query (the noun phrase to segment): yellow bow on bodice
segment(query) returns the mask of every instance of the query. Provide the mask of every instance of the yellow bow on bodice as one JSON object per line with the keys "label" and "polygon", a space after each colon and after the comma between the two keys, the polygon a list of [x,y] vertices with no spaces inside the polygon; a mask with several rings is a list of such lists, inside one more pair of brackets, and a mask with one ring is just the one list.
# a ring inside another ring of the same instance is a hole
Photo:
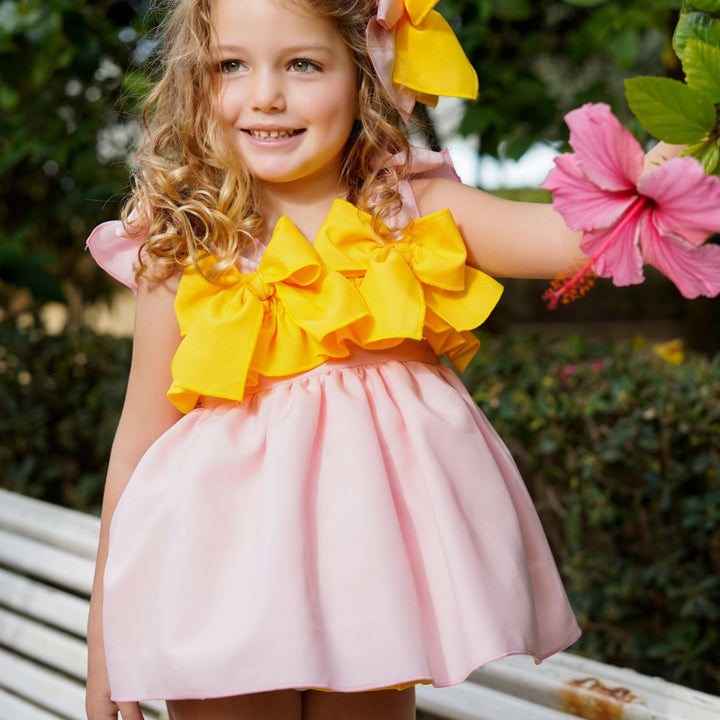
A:
{"label": "yellow bow on bodice", "polygon": [[234,266],[212,282],[205,275],[216,259],[208,257],[185,269],[178,289],[175,310],[183,338],[172,362],[173,383],[167,395],[183,413],[192,410],[203,395],[239,401],[262,385],[262,378],[282,378],[313,369],[329,359],[347,357],[355,346],[367,349],[393,348],[408,339],[425,339],[438,354],[444,354],[462,370],[479,345],[470,330],[483,322],[496,304],[503,288],[486,274],[465,265],[467,250],[448,209],[414,221],[401,241],[386,240],[373,230],[371,216],[343,200],[335,200],[313,245],[287,217],[280,218],[255,272],[244,273]]}
{"label": "yellow bow on bodice", "polygon": [[315,243],[317,252],[327,266],[353,279],[359,292],[370,314],[354,326],[362,332],[361,342],[366,347],[386,347],[399,338],[427,339],[437,354],[444,354],[462,371],[478,347],[477,339],[469,331],[484,322],[500,298],[502,286],[490,276],[466,265],[466,246],[448,209],[416,220],[399,241],[386,241],[373,232],[371,217],[349,203],[337,200]]}
{"label": "yellow bow on bodice", "polygon": [[232,267],[215,282],[208,281],[200,271],[207,270],[214,260],[208,257],[199,263],[199,269],[192,267],[185,269],[178,291],[175,308],[183,339],[172,363],[173,384],[168,394],[173,403],[185,413],[193,408],[201,394],[241,401],[248,390],[257,384],[259,376],[280,377],[303,372],[317,366],[330,357],[345,357],[349,351],[333,334],[367,315],[367,311],[352,284],[340,274],[327,270],[312,246],[287,217],[279,220],[256,271],[246,274]]}

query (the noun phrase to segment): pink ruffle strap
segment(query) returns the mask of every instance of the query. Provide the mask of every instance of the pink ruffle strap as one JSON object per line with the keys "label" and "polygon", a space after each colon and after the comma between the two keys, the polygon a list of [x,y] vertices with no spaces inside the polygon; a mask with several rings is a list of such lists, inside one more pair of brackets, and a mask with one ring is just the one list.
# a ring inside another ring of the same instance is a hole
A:
{"label": "pink ruffle strap", "polygon": [[86,245],[98,265],[112,277],[136,292],[138,287],[135,275],[138,265],[138,251],[143,241],[138,237],[129,237],[123,223],[117,219],[100,224],[93,230],[87,241]]}
{"label": "pink ruffle strap", "polygon": [[[460,178],[455,170],[449,151],[445,149],[439,152],[411,145],[410,152],[410,178],[425,178],[446,179],[461,182]],[[420,212],[409,180],[402,180],[399,188],[402,199],[402,210],[393,218],[399,227],[403,227],[411,221],[420,218]],[[397,165],[401,164],[404,159],[402,155],[395,155],[390,160],[390,164]]]}

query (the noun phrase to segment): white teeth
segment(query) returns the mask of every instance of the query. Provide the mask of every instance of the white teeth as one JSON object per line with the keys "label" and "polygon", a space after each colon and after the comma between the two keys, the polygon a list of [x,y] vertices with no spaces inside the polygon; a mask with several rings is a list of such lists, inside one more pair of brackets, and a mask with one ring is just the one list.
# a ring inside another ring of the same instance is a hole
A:
{"label": "white teeth", "polygon": [[275,130],[268,131],[260,130],[249,130],[250,134],[254,137],[264,139],[271,138],[275,139],[280,138],[288,138],[295,134],[295,131]]}

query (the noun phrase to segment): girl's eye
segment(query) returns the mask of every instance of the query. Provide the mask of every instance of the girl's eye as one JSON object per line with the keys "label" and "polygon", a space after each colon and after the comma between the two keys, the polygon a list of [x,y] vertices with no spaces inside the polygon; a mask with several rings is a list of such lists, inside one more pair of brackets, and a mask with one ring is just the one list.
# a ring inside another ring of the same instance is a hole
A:
{"label": "girl's eye", "polygon": [[306,73],[320,70],[320,66],[314,62],[310,60],[304,59],[295,59],[290,64],[290,69],[294,72],[302,73]]}
{"label": "girl's eye", "polygon": [[225,74],[231,74],[239,72],[245,68],[245,64],[238,60],[226,60],[220,62],[219,67],[221,72]]}

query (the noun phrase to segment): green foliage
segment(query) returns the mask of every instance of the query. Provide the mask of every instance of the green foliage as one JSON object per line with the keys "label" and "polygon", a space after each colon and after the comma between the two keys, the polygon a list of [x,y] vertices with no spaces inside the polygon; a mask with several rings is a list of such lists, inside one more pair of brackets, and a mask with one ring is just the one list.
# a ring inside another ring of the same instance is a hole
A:
{"label": "green foliage", "polygon": [[717,47],[720,42],[720,21],[703,12],[686,11],[681,14],[673,36],[673,48],[678,57],[682,58],[687,42],[694,40],[706,43]]}
{"label": "green foliage", "polygon": [[[592,345],[579,338],[549,343],[534,335],[484,336],[482,350],[465,375],[468,387],[511,449],[533,495],[585,634],[576,649],[599,658],[717,693],[720,688],[720,442],[720,359],[691,356],[679,365],[668,364],[645,347],[616,343]],[[29,315],[0,321],[0,463],[4,487],[85,510],[99,509],[107,459],[122,403],[130,358],[130,341],[84,332],[49,337]]]}
{"label": "green foliage", "polygon": [[705,96],[713,103],[720,103],[720,49],[707,43],[694,40],[688,40],[684,53],[685,67],[688,86]]}
{"label": "green foliage", "polygon": [[511,449],[531,490],[564,576],[567,588],[585,634],[575,649],[604,660],[716,693],[720,690],[720,415],[720,357],[691,356],[679,365],[668,364],[641,343],[592,345],[578,337],[549,344],[535,336],[487,337],[480,355],[468,371],[466,380],[477,401]]}
{"label": "green foliage", "polygon": [[645,77],[628,79],[625,83],[630,108],[646,130],[665,141],[676,144],[693,143],[708,135],[716,125],[716,114],[713,102],[703,93],[679,81],[667,78]]}
{"label": "green foliage", "polygon": [[687,5],[709,14],[720,14],[720,0],[692,0],[686,3]]}
{"label": "green foliage", "polygon": [[645,129],[660,139],[671,143],[690,144],[683,154],[694,156],[701,161],[706,172],[720,174],[720,137],[718,107],[720,99],[720,20],[714,16],[720,12],[720,4],[714,0],[697,0],[685,3],[673,36],[673,47],[681,61],[686,82],[648,76],[626,80],[626,96],[631,109]]}
{"label": "green foliage", "polygon": [[121,79],[131,66],[131,55],[137,48],[138,11],[142,11],[142,2],[106,0],[88,3],[77,0],[0,0],[0,295],[4,301],[16,287],[28,287],[37,299],[65,299],[70,286],[84,299],[93,299],[107,287],[81,250],[89,229],[100,221],[116,215],[127,184],[127,170],[123,164],[134,127],[126,122],[133,103]]}
{"label": "green foliage", "polygon": [[461,128],[463,133],[480,135],[482,153],[517,158],[538,139],[557,141],[567,136],[562,117],[570,110],[586,102],[608,102],[620,118],[629,119],[622,92],[622,82],[627,77],[646,74],[673,75],[678,69],[677,59],[670,50],[670,35],[680,7],[680,0],[543,0],[538,2],[495,0],[445,0],[436,7],[450,20],[479,75],[480,91],[478,102],[467,106]]}
{"label": "green foliage", "polygon": [[17,321],[8,319],[0,320],[0,465],[2,472],[0,479],[4,487],[54,502],[86,510],[99,510],[109,451],[122,404],[130,361],[131,340],[98,335],[88,330],[54,337],[45,333],[31,315],[24,314]]}
{"label": "green foliage", "polygon": [[[89,230],[100,221],[116,217],[127,187],[126,155],[136,133],[136,102],[148,89],[148,71],[142,62],[154,45],[148,35],[158,16],[147,12],[148,0],[0,0],[0,302],[4,303],[20,288],[28,288],[36,299],[71,301],[71,317],[77,320],[80,305],[107,292],[108,284],[81,249]],[[628,75],[670,72],[669,33],[681,0],[541,0],[443,0],[438,9],[452,22],[480,75],[480,101],[468,104],[462,130],[482,135],[482,153],[518,157],[538,139],[555,141],[566,137],[562,114],[586,101],[606,101],[621,111],[621,79]]]}

